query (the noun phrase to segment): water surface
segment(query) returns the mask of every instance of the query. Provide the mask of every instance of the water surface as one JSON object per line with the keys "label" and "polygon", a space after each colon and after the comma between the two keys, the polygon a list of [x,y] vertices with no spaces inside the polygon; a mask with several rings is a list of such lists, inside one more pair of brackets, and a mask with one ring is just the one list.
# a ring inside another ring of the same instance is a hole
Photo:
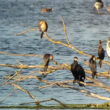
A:
{"label": "water surface", "polygon": [[[0,0],[0,25],[1,23],[0,30],[0,51],[12,53],[31,54],[37,54],[42,55],[46,53],[51,53],[54,55],[54,59],[60,63],[64,62],[68,64],[72,64],[73,57],[77,56],[79,59],[79,63],[84,67],[88,69],[88,67],[82,64],[82,60],[84,59],[88,60],[88,58],[79,54],[76,52],[66,47],[59,45],[54,45],[44,38],[40,40],[40,32],[37,31],[25,33],[24,35],[14,37],[13,34],[21,32],[31,28],[36,28],[38,21],[42,19],[46,20],[48,24],[48,34],[51,38],[65,42],[65,38],[64,35],[62,22],[60,17],[63,16],[65,23],[68,37],[72,45],[85,52],[90,54],[97,55],[98,40],[105,40],[109,36],[110,26],[110,15],[107,14],[106,9],[106,4],[110,1],[106,0],[104,1],[105,7],[100,11],[105,14],[97,15],[96,11],[93,7],[94,1],[92,0],[44,0],[46,1],[38,0]],[[43,84],[35,80],[28,79],[28,80],[23,81],[19,84],[38,98],[38,100],[42,100],[52,98],[58,99],[64,103],[71,104],[82,104],[95,103],[99,104],[105,102],[105,101],[94,98],[88,97],[83,94],[76,91],[64,88],[60,88],[55,86],[38,90],[37,87]],[[24,64],[31,65],[37,65],[42,64],[41,58],[37,57],[20,57],[14,56],[0,55],[0,64],[18,64],[17,59]],[[7,100],[0,104],[1,105],[18,105],[25,102],[33,102],[32,98],[31,100],[24,92],[17,90],[11,96],[7,98]],[[53,81],[72,80],[73,78],[71,72],[62,70],[60,70],[48,75],[45,80]],[[84,89],[93,92],[102,96],[109,97],[109,93],[103,89],[94,87],[86,87],[82,89]],[[0,79],[4,75],[13,74],[18,70],[16,69],[4,67],[0,67]],[[9,85],[0,87],[0,99],[7,95],[13,88]],[[50,13],[41,13],[40,10],[43,7],[53,8],[53,11]],[[33,71],[37,71],[39,69],[25,69],[27,70],[22,70],[22,74],[26,75]],[[109,78],[98,78],[98,80],[108,85],[110,84]],[[98,71],[108,71],[106,65],[103,65],[102,69],[98,68]],[[55,104],[57,103],[56,102],[45,103],[47,104],[53,103]],[[103,46],[105,49],[106,45],[104,42]],[[80,88],[76,83],[74,86]],[[107,55],[105,60],[108,61]],[[1,83],[5,80],[0,80]],[[39,75],[37,72],[35,75]]]}

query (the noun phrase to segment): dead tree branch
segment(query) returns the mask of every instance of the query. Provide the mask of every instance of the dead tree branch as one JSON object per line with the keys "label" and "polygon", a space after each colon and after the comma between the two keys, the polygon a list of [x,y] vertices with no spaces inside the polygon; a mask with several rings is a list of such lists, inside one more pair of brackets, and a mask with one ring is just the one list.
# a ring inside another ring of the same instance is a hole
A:
{"label": "dead tree branch", "polygon": [[25,31],[24,31],[13,35],[15,36],[22,35],[27,32],[33,31],[37,31],[39,29],[33,28],[31,29],[29,29]]}
{"label": "dead tree branch", "polygon": [[64,31],[65,35],[64,33],[65,37],[65,38],[68,44],[70,44],[66,31],[66,28],[63,17],[61,15],[62,24],[63,22]]}
{"label": "dead tree branch", "polygon": [[8,82],[10,83],[7,83],[18,89],[24,92],[30,96],[35,102],[35,104],[39,105],[39,102],[34,95],[33,95],[28,91],[16,84]]}
{"label": "dead tree branch", "polygon": [[[60,41],[58,41],[54,40],[47,35],[47,32],[46,34],[45,32],[44,37],[54,44],[57,44],[62,45],[66,47],[71,48],[73,50],[74,50],[80,54],[84,55],[88,57],[91,57],[92,55],[79,50],[80,49],[75,48],[73,45],[69,44],[69,45]],[[105,64],[106,64],[110,66],[110,63],[106,61],[103,60],[102,62]],[[99,58],[97,57],[96,57],[97,59]]]}
{"label": "dead tree branch", "polygon": [[43,56],[35,54],[17,54],[9,53],[1,51],[0,50],[0,54],[6,55],[17,56],[26,56],[35,57],[39,57],[43,58]]}

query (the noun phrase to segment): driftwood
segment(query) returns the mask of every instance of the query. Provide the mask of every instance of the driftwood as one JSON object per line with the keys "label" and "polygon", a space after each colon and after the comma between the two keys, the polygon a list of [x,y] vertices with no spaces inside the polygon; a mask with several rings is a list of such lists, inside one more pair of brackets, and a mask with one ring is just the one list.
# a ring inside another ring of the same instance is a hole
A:
{"label": "driftwood", "polygon": [[0,54],[6,55],[17,56],[24,56],[37,57],[41,57],[42,58],[44,56],[33,54],[17,54],[9,53],[1,51],[0,50]]}
{"label": "driftwood", "polygon": [[[17,82],[18,80],[18,82],[23,80],[30,79],[35,79],[40,81],[41,82],[49,84],[50,85],[45,86],[46,87],[52,86],[55,85],[57,86],[69,88],[80,92],[86,94],[86,95],[91,97],[95,97],[102,100],[109,100],[110,102],[110,98],[100,96],[91,92],[89,92],[85,90],[81,90],[72,86],[66,85],[64,84],[67,83],[73,83],[73,80],[61,81],[52,82],[48,81],[42,79],[37,76],[27,75],[25,76],[19,75],[19,77],[15,78],[14,81]],[[86,77],[86,79],[90,80],[88,81],[92,81],[96,84],[89,84],[82,82],[85,86],[95,86],[103,88],[109,92],[110,92],[110,87],[106,86],[102,83],[89,77]],[[44,86],[43,87],[38,87],[39,89],[44,88]],[[20,89],[23,91],[25,90]],[[26,93],[28,93],[27,91]]]}
{"label": "driftwood", "polygon": [[[22,69],[32,69],[37,68],[41,69],[45,67],[42,65],[25,65],[20,62],[18,65],[6,64],[0,64],[0,67],[8,67],[21,69],[12,76],[8,75],[9,76],[4,76],[2,77],[6,80],[0,85],[2,86],[6,86],[4,85],[8,84],[14,87],[14,88],[7,96],[3,98],[2,102],[6,100],[16,89],[18,89],[22,91],[28,95],[29,95],[29,97],[33,99],[35,104],[38,105],[42,102],[50,101],[53,100],[57,102],[64,107],[65,107],[65,104],[64,104],[58,100],[53,98],[46,100],[40,102],[37,98],[28,91],[22,87],[18,85],[21,81],[28,79],[35,79],[40,82],[43,83],[45,83],[45,85],[41,86],[38,85],[38,88],[35,89],[40,89],[52,86],[54,85],[63,88],[68,88],[77,91],[90,97],[94,97],[99,99],[102,100],[110,101],[110,98],[108,97],[104,97],[94,93],[93,92],[84,90],[84,87],[82,88],[77,88],[73,86],[75,85],[70,86],[69,84],[73,84],[73,80],[59,81],[53,82],[45,80],[44,79],[39,77],[36,75],[30,74],[32,75],[26,74],[28,75],[22,75],[20,74]],[[73,50],[79,53],[80,54],[85,55],[83,56],[91,57],[91,54],[86,53],[76,48],[75,46],[71,45],[67,35],[66,28],[63,17],[61,17],[62,23],[64,28],[64,32],[66,43],[59,41],[55,40],[48,36],[48,35],[45,31],[44,36],[46,39],[54,44],[58,44],[64,46]],[[42,75],[45,74],[47,75],[55,71],[60,70],[66,70],[70,71],[71,68],[70,65],[69,65],[65,63],[59,64],[58,62],[54,61],[52,62],[56,65],[53,66],[49,65],[47,71],[48,72],[44,72],[40,70],[35,72],[38,73]],[[110,86],[106,86],[106,85],[102,83],[97,80],[95,80],[91,78],[86,75],[86,79],[87,81],[85,82],[76,81],[79,83],[79,82],[83,84],[85,86],[89,86],[98,87],[105,89],[108,92],[110,92]],[[38,57],[43,58],[43,56],[42,55],[26,54],[18,54],[8,53],[0,51],[0,54],[7,55],[16,56],[33,57]],[[110,75],[109,74],[105,74],[108,72],[104,72],[102,73],[97,73],[97,76],[100,77],[110,77]],[[36,31],[40,29],[37,29],[34,28],[17,34],[15,34],[15,36],[24,34],[24,33],[32,31]],[[110,66],[110,63],[103,60],[102,62],[105,64]],[[86,74],[91,74],[91,71],[86,69],[85,70]],[[94,83],[90,83],[86,82],[89,81],[93,82]],[[97,60],[99,60],[98,57],[97,58],[96,56]]]}
{"label": "driftwood", "polygon": [[35,102],[38,106],[39,104],[39,102],[35,96],[33,95],[28,91],[16,84],[12,83],[7,83],[18,89],[24,92],[30,96]]}

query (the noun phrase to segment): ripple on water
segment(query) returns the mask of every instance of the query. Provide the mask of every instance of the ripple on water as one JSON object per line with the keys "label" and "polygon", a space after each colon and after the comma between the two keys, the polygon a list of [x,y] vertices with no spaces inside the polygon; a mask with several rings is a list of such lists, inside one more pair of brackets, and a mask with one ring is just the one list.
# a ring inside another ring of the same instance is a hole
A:
{"label": "ripple on water", "polygon": [[[46,53],[51,53],[54,55],[54,59],[60,63],[64,63],[71,64],[74,56],[77,56],[80,64],[86,68],[89,68],[81,63],[83,59],[89,60],[88,58],[79,54],[71,49],[69,49],[60,45],[50,43],[44,38],[40,40],[40,32],[36,31],[26,33],[20,36],[14,36],[12,35],[31,28],[36,28],[37,24],[39,20],[44,19],[47,21],[49,27],[47,32],[50,37],[56,40],[61,40],[59,41],[65,42],[65,38],[64,33],[62,22],[60,16],[63,16],[65,22],[67,34],[70,41],[72,45],[81,50],[87,53],[97,55],[98,40],[105,40],[109,35],[110,25],[109,20],[110,22],[110,16],[106,14],[106,12],[103,8],[101,11],[105,14],[97,15],[95,10],[93,8],[93,0],[85,0],[85,2],[81,0],[69,0],[71,1],[63,0],[64,1],[57,0],[53,1],[47,0],[42,2],[41,0],[25,0],[10,0],[6,1],[0,0],[0,25],[1,23],[0,30],[0,51],[3,51],[11,53],[32,54],[38,54],[42,55]],[[76,91],[64,88],[60,88],[56,86],[46,88],[39,90],[37,88],[40,84],[40,86],[45,85],[38,81],[30,79],[25,81],[21,81],[20,85],[21,85],[28,90],[33,94],[40,100],[52,98],[56,98],[65,103],[93,103],[100,103],[104,102],[104,101],[93,98],[88,97],[83,94]],[[17,60],[22,62],[23,64],[32,65],[42,64],[41,58],[37,57],[20,57],[12,56],[0,55],[0,62],[3,64],[9,63],[10,64],[18,64]],[[13,104],[18,105],[25,102],[32,102],[32,100],[24,93],[18,90],[8,98],[5,102],[0,105],[9,105]],[[73,77],[70,71],[60,70],[48,75],[45,80],[53,81],[72,80]],[[105,90],[98,88],[92,87],[80,88],[77,83],[72,86],[80,89],[84,89],[98,94],[103,96],[110,96]],[[1,79],[3,75],[14,74],[17,69],[2,67],[0,74]],[[13,88],[10,86],[4,86],[0,88],[0,99],[7,95]],[[50,13],[41,13],[40,10],[43,7],[48,7],[54,10]],[[21,74],[25,75],[34,71],[38,71],[38,69],[30,70],[23,70]],[[101,78],[103,79],[97,78],[99,80],[108,85],[109,85],[110,81],[106,78]],[[105,71],[106,67],[105,68],[105,64],[100,70]],[[105,49],[106,45],[104,42],[103,46]],[[37,72],[33,75],[40,75]],[[0,79],[0,83],[5,81]],[[106,3],[108,0],[103,1]],[[98,72],[100,69],[98,67]],[[104,59],[108,60],[107,58]]]}

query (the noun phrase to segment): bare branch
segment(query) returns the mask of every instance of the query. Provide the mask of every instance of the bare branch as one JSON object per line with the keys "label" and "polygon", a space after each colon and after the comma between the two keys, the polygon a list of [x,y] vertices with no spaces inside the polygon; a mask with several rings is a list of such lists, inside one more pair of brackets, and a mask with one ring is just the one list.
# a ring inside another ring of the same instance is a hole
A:
{"label": "bare branch", "polygon": [[106,97],[103,97],[93,93],[89,92],[85,90],[81,90],[77,88],[72,87],[72,86],[61,84],[57,86],[59,86],[65,88],[69,88],[80,92],[85,94],[90,97],[98,98],[98,99],[110,101],[110,98]]}
{"label": "bare branch", "polygon": [[6,84],[7,84],[7,82],[19,74],[21,74],[19,73],[23,70],[21,68],[20,70],[16,72],[13,76],[9,76],[7,80],[4,82],[3,83],[2,85],[1,83],[2,86]]}
{"label": "bare branch", "polygon": [[63,17],[61,15],[61,19],[64,27],[65,38],[68,44],[70,44],[66,31],[66,28]]}
{"label": "bare branch", "polygon": [[0,103],[4,102],[14,91],[15,93],[16,88],[14,88],[11,92],[0,101]]}
{"label": "bare branch", "polygon": [[10,83],[7,83],[18,89],[24,92],[30,96],[35,102],[38,106],[39,104],[39,102],[34,95],[33,95],[28,91],[16,84],[8,82]]}
{"label": "bare branch", "polygon": [[[91,57],[92,55],[79,50],[80,49],[75,48],[73,45],[69,44],[69,45],[60,41],[58,41],[54,40],[47,35],[47,32],[46,34],[45,32],[44,37],[54,44],[59,44],[72,49],[73,50],[74,50],[80,54],[84,55],[88,57]],[[110,62],[109,62],[102,60],[103,63],[109,65],[110,67]],[[96,59],[98,59],[99,60],[97,56]]]}
{"label": "bare branch", "polygon": [[27,32],[33,31],[37,31],[39,29],[33,28],[31,29],[29,29],[25,31],[24,31],[13,35],[15,36],[22,35]]}
{"label": "bare branch", "polygon": [[39,57],[43,58],[43,56],[35,54],[17,54],[9,53],[1,51],[0,50],[0,54],[6,55],[19,56],[28,56],[35,57]]}

